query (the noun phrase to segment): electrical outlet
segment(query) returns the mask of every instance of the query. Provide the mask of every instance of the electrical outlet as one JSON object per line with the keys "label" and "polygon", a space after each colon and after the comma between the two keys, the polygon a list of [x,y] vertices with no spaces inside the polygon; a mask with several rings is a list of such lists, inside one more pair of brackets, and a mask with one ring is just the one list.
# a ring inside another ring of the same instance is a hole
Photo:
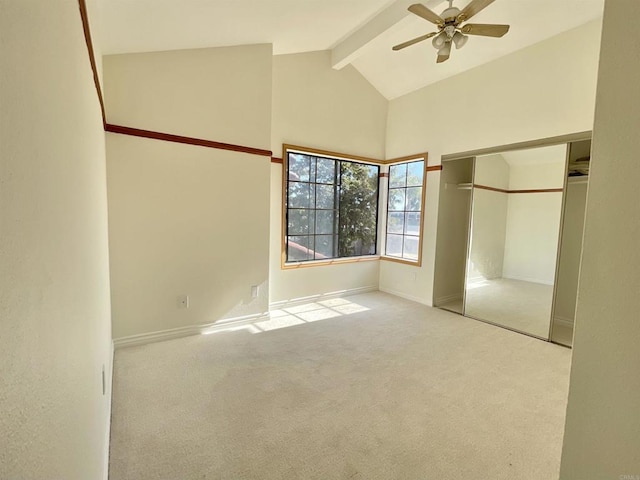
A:
{"label": "electrical outlet", "polygon": [[178,308],[184,309],[188,309],[189,307],[189,296],[187,295],[182,295],[178,296],[177,301]]}
{"label": "electrical outlet", "polygon": [[255,299],[256,298],[258,297],[259,291],[259,286],[257,285],[252,285],[251,288],[251,297]]}

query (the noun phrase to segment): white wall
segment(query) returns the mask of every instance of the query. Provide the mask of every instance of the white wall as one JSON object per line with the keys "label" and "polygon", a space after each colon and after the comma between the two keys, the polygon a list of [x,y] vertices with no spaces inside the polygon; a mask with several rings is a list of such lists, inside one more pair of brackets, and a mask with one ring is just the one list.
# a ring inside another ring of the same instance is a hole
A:
{"label": "white wall", "polygon": [[562,193],[509,194],[508,202],[503,272],[502,276],[506,278],[544,284],[553,285],[555,278],[557,255],[562,207]]}
{"label": "white wall", "polygon": [[604,25],[586,216],[566,423],[560,477],[564,480],[635,478],[640,474],[640,416],[637,411],[640,394],[640,332],[638,287],[640,283],[640,226],[638,211],[640,196],[638,181],[640,174],[638,128],[640,121],[640,63],[631,60],[640,57],[640,31],[633,26],[633,19],[640,15],[640,3],[635,0],[607,0],[605,4]]}
{"label": "white wall", "polygon": [[502,189],[508,189],[511,172],[509,166],[501,154],[494,154],[476,157],[473,182],[475,184]]}
{"label": "white wall", "polygon": [[[559,192],[550,192],[546,193],[516,193],[508,195],[503,273],[502,277],[518,280],[553,285],[555,279],[563,194]],[[510,166],[509,190],[546,189],[563,188],[566,158],[566,146],[555,147],[555,159],[544,157],[545,163],[529,164],[515,164]],[[549,150],[545,148],[540,153]]]}
{"label": "white wall", "polygon": [[[600,34],[600,21],[595,21],[477,68],[394,100],[390,102],[386,146],[387,158],[396,157],[420,151],[429,151],[430,164],[439,164],[441,155],[455,153],[590,130],[592,128]],[[438,189],[429,186],[438,185],[440,173],[429,173],[427,182],[428,186],[423,247],[423,266],[413,281],[411,268],[386,262],[381,264],[381,288],[389,288],[426,303],[431,303],[433,287],[433,268],[435,256],[435,234],[437,222]]]}
{"label": "white wall", "polygon": [[[266,157],[111,134],[107,134],[107,151],[114,338],[207,324],[222,319],[266,311],[268,307],[269,170],[270,159]],[[254,46],[109,56],[104,58],[105,94],[108,122],[116,124],[267,149],[271,135],[271,45]],[[179,308],[177,298],[187,294],[191,303],[188,309]],[[260,297],[251,299],[251,285],[260,285]]]}
{"label": "white wall", "polygon": [[484,279],[496,279],[502,277],[504,257],[508,194],[500,192],[490,191],[482,189],[475,189],[473,193],[473,212],[471,230],[470,264],[468,274],[468,281]]}
{"label": "white wall", "polygon": [[277,157],[282,153],[282,144],[286,143],[381,159],[385,156],[385,135],[387,115],[387,101],[352,66],[337,71],[331,68],[330,50],[308,53],[274,56],[273,61],[273,106],[271,147]]}
{"label": "white wall", "polygon": [[[329,51],[277,56],[273,58],[273,109],[271,147],[277,157],[282,156],[282,144],[286,143],[379,159],[384,159],[387,110],[387,101],[351,66],[338,71],[331,68]],[[271,301],[276,302],[332,292],[378,286],[379,262],[374,261],[288,270],[281,270],[282,226],[282,166],[274,163],[271,168],[271,212],[270,257]]]}
{"label": "white wall", "polygon": [[[470,262],[468,276],[469,281],[480,279],[495,279],[501,277],[503,269],[509,195],[507,193],[475,188],[473,192],[473,212],[471,234]],[[500,154],[477,157],[474,172],[474,184],[503,189],[508,189],[510,170],[509,166]]]}
{"label": "white wall", "polygon": [[566,160],[566,144],[561,146],[554,161],[535,164],[514,165],[510,166],[508,190],[553,189],[560,189],[564,187],[564,180]]}
{"label": "white wall", "polygon": [[[54,0],[44,2],[0,0],[0,325],[0,366],[0,479],[101,479],[107,464],[111,347],[107,229],[107,209],[104,134],[77,2]],[[102,394],[102,366],[107,374],[107,395]]]}
{"label": "white wall", "polygon": [[109,123],[248,146],[258,148],[269,149],[271,112],[271,74],[272,50],[271,45],[255,45],[251,46],[186,50],[163,52],[104,56],[103,62],[107,118]]}

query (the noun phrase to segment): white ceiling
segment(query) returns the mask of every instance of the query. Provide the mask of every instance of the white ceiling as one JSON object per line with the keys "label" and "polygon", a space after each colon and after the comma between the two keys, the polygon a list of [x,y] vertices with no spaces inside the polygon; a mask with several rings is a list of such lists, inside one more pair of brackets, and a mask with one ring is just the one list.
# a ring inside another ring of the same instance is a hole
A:
{"label": "white ceiling", "polygon": [[391,2],[387,0],[99,0],[102,32],[102,49],[104,54],[126,53],[269,43],[273,44],[274,55],[330,49],[339,40]]}
{"label": "white ceiling", "polygon": [[[604,0],[497,0],[473,18],[472,23],[507,23],[512,28],[503,39],[471,37],[463,49],[453,51],[450,60],[442,64],[435,64],[436,52],[428,40],[395,53],[390,49],[393,45],[435,30],[430,23],[409,13],[405,7],[418,0],[100,0],[102,51],[106,54],[272,43],[275,55],[333,49],[334,67],[339,68],[350,63],[387,98],[391,99],[490,61],[601,17]],[[422,0],[423,4],[439,13],[448,5],[445,0]],[[454,0],[454,6],[464,7],[469,1]]]}
{"label": "white ceiling", "polygon": [[[408,16],[369,45],[366,52],[354,61],[354,66],[382,93],[388,98],[394,98],[426,85],[457,74],[581,25],[602,15],[603,0],[497,0],[471,19],[473,23],[494,23],[511,25],[510,31],[501,39],[472,36],[462,50],[452,50],[450,61],[436,65],[436,51],[428,40],[397,52],[391,51],[391,46],[435,30],[428,22],[414,15]],[[440,8],[434,8],[439,13],[448,4],[440,2]],[[456,0],[454,4],[466,5],[466,1]]]}

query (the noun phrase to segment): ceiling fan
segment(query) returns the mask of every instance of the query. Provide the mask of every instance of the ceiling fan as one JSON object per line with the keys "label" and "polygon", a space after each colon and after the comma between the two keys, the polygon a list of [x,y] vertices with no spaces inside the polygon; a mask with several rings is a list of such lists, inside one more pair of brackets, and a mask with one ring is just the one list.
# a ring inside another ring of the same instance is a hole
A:
{"label": "ceiling fan", "polygon": [[438,50],[437,64],[449,60],[452,42],[459,49],[463,47],[468,40],[467,35],[475,35],[493,37],[502,37],[509,31],[510,25],[486,24],[469,24],[461,25],[496,0],[473,0],[462,10],[452,6],[454,0],[449,0],[449,7],[439,15],[419,3],[411,5],[408,10],[412,13],[438,26],[438,31],[421,36],[394,46],[393,50],[397,51],[433,37],[432,45]]}

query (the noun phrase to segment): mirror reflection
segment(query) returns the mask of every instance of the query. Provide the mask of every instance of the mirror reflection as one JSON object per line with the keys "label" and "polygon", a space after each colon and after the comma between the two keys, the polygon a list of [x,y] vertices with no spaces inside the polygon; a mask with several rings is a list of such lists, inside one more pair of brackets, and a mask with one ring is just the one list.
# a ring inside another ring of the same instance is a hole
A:
{"label": "mirror reflection", "polygon": [[567,146],[562,145],[528,149],[476,157],[473,182],[470,239],[465,286],[464,313],[469,316],[542,338],[547,340],[549,336],[561,217]]}

